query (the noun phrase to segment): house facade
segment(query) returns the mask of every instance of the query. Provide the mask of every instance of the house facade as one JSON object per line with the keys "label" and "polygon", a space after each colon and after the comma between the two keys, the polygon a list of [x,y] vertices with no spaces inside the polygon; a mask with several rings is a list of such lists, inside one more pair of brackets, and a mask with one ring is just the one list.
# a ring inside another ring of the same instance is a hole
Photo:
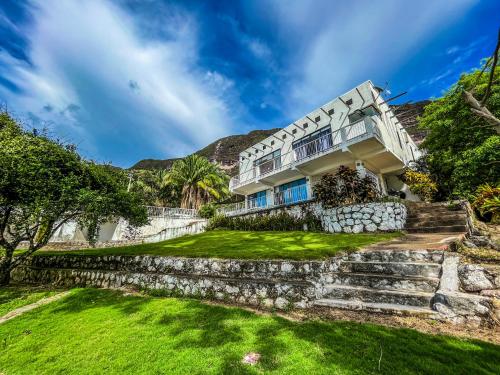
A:
{"label": "house facade", "polygon": [[239,156],[239,174],[230,180],[230,191],[245,196],[245,202],[237,209],[250,210],[297,203],[311,199],[314,185],[324,174],[335,171],[339,166],[344,165],[357,169],[361,176],[369,175],[373,178],[382,194],[386,194],[391,190],[408,190],[397,177],[409,162],[416,160],[420,155],[418,148],[402,126],[388,104],[384,100],[378,87],[367,81],[315,110],[260,142],[241,152]]}

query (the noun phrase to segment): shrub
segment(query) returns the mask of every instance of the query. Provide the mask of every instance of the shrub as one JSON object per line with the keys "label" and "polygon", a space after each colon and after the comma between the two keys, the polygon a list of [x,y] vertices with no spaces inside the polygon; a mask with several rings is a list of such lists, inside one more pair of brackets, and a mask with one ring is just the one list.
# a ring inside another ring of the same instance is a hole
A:
{"label": "shrub", "polygon": [[356,170],[345,166],[340,166],[335,174],[325,174],[321,179],[319,183],[314,186],[314,193],[316,197],[322,204],[324,208],[335,207],[341,205],[369,202],[374,201],[378,196],[376,185],[374,180],[368,176],[361,178]]}
{"label": "shrub", "polygon": [[400,177],[403,182],[406,183],[411,191],[427,202],[433,201],[434,195],[438,192],[437,184],[431,179],[429,174],[415,171],[410,169],[406,169],[404,173]]}
{"label": "shrub", "polygon": [[210,203],[204,205],[202,205],[199,210],[198,212],[199,212],[200,217],[204,218],[209,219],[215,216],[217,210],[214,204]]}
{"label": "shrub", "polygon": [[207,230],[212,230],[221,228],[231,230],[260,231],[292,231],[297,230],[322,231],[322,227],[321,220],[309,211],[304,211],[300,218],[291,215],[285,212],[281,212],[276,214],[269,214],[254,216],[232,217],[227,217],[223,215],[217,215],[212,218],[207,226]]}
{"label": "shrub", "polygon": [[500,223],[500,187],[493,187],[487,184],[479,186],[476,192],[475,198],[472,205],[476,209],[477,209],[482,217],[487,219],[490,218],[491,223]]}

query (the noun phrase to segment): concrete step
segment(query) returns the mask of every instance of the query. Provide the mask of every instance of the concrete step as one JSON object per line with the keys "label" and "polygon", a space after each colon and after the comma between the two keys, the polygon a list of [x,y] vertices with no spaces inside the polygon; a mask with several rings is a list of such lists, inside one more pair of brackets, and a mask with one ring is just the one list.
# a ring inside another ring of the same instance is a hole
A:
{"label": "concrete step", "polygon": [[406,221],[405,228],[424,227],[446,226],[461,225],[465,225],[465,218],[455,218],[457,217],[447,219],[443,218],[433,217],[434,218],[409,219]]}
{"label": "concrete step", "polygon": [[465,224],[463,225],[440,226],[419,227],[415,228],[405,228],[405,230],[409,233],[442,233],[446,232],[453,233],[458,233],[458,232],[462,233],[467,231],[466,225]]}
{"label": "concrete step", "polygon": [[350,286],[331,284],[324,285],[323,296],[324,299],[332,299],[357,301],[373,303],[383,303],[399,305],[425,307],[430,307],[434,293],[413,291],[405,291],[383,290],[369,288],[356,286]]}
{"label": "concrete step", "polygon": [[368,262],[364,261],[343,261],[340,268],[342,272],[367,273],[371,273],[388,275],[411,276],[431,277],[435,278],[440,277],[441,265],[437,263],[409,262],[384,262],[372,261]]}
{"label": "concrete step", "polygon": [[413,276],[407,276],[389,275],[373,273],[367,273],[337,272],[331,274],[331,284],[367,287],[376,289],[393,290],[421,291],[424,292],[434,292],[437,288],[439,284],[439,278],[433,278]]}
{"label": "concrete step", "polygon": [[314,302],[315,306],[327,307],[348,310],[357,310],[398,315],[409,316],[431,317],[436,313],[429,308],[414,306],[398,305],[394,304],[353,301],[334,299],[320,299]]}
{"label": "concrete step", "polygon": [[424,250],[416,250],[398,249],[396,250],[370,250],[354,252],[349,254],[346,260],[351,261],[364,262],[423,262],[440,263],[443,261],[444,251]]}

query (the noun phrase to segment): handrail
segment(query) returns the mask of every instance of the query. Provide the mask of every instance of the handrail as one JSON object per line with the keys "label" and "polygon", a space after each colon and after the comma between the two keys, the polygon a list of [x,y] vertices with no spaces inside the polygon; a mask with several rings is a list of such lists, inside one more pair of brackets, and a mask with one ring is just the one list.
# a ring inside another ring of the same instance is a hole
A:
{"label": "handrail", "polygon": [[165,207],[153,206],[146,206],[148,215],[148,217],[182,217],[191,218],[198,217],[198,212],[196,209],[176,208]]}

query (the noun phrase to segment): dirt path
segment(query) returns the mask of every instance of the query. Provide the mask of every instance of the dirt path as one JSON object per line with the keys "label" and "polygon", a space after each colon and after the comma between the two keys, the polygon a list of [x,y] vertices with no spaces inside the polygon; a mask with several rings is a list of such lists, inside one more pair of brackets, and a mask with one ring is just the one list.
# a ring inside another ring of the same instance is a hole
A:
{"label": "dirt path", "polygon": [[50,297],[43,298],[36,302],[28,305],[23,306],[11,311],[5,315],[0,318],[0,325],[7,321],[23,314],[36,308],[50,303],[58,300],[69,294],[69,290],[55,295]]}

